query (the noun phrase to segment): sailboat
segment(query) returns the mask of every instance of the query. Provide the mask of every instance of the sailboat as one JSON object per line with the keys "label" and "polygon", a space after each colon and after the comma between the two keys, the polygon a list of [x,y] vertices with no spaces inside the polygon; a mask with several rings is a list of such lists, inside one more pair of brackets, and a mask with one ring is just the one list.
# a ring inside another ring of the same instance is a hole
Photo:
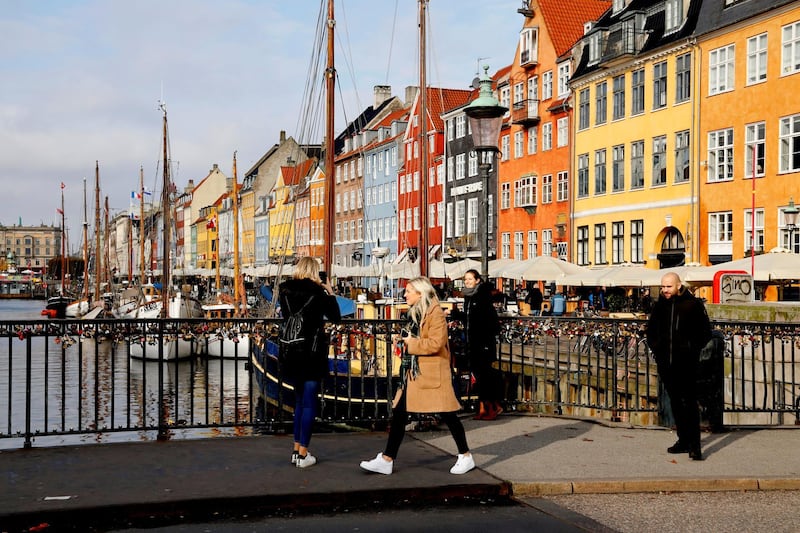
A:
{"label": "sailboat", "polygon": [[[87,201],[86,179],[84,177],[84,203],[83,216],[84,214],[82,237],[83,265],[84,272],[82,284],[81,297],[76,300],[71,301],[66,308],[65,315],[68,318],[80,318],[89,312],[90,305],[89,298],[89,260],[88,237],[88,224]],[[96,163],[96,175],[99,175],[99,164]]]}
{"label": "sailboat", "polygon": [[[171,242],[172,225],[170,192],[172,188],[170,173],[170,162],[168,150],[168,124],[166,106],[162,101],[160,106],[163,117],[163,147],[162,222],[162,277],[160,286],[150,283],[142,286],[140,303],[125,315],[124,318],[143,319],[171,319],[202,318],[201,303],[191,295],[188,287],[184,287],[173,294],[170,290],[172,283],[170,264],[172,255]],[[150,330],[146,328],[131,341],[130,346],[131,357],[150,360],[170,360],[191,358],[204,352],[204,342],[186,325],[169,323],[179,329],[165,334],[157,329]],[[159,341],[163,341],[163,356],[160,352]]]}
{"label": "sailboat", "polygon": [[216,225],[216,293],[212,300],[202,305],[204,315],[209,321],[210,332],[207,337],[207,353],[208,357],[232,359],[247,358],[250,354],[250,336],[248,331],[244,331],[243,324],[230,320],[245,315],[247,311],[247,302],[242,302],[243,290],[240,268],[239,245],[239,221],[238,196],[239,192],[237,172],[236,154],[234,151],[232,186],[230,194],[232,206],[233,268],[233,281],[234,293],[233,297],[221,294],[219,250],[219,224]]}
{"label": "sailboat", "polygon": [[65,287],[67,263],[66,258],[66,236],[64,206],[64,190],[65,186],[63,182],[61,184],[61,207],[58,211],[61,216],[61,251],[60,274],[61,278],[60,283],[59,293],[48,298],[46,308],[40,313],[49,318],[54,318],[61,319],[66,318],[66,309],[72,299],[67,293]]}

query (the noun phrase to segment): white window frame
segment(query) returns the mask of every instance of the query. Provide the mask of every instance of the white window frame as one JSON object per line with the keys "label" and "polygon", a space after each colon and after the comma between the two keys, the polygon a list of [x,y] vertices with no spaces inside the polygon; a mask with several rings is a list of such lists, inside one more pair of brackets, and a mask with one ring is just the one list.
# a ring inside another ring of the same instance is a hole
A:
{"label": "white window frame", "polygon": [[782,27],[781,34],[781,76],[794,74],[800,71],[800,21]]}
{"label": "white window frame", "polygon": [[557,147],[564,147],[568,145],[569,139],[569,117],[562,117],[557,120]]}
{"label": "white window frame", "polygon": [[747,71],[746,84],[751,85],[764,82],[767,78],[768,50],[768,37],[766,32],[759,35],[753,36],[747,40]]}
{"label": "white window frame", "polygon": [[733,180],[734,174],[734,161],[733,152],[734,148],[733,133],[733,127],[709,132],[708,136],[707,183],[720,182]]}
{"label": "white window frame", "polygon": [[800,114],[796,114],[791,116],[781,118],[779,124],[779,173],[800,171]]}
{"label": "white window frame", "polygon": [[708,92],[709,96],[723,93],[733,91],[735,87],[735,45],[731,44],[709,51]]}

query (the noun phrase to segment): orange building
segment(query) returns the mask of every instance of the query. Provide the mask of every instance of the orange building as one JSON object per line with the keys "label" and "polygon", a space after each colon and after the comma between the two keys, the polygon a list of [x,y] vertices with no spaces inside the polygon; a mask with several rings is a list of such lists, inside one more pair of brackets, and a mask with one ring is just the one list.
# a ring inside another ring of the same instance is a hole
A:
{"label": "orange building", "polygon": [[553,0],[532,0],[517,11],[525,17],[514,59],[506,75],[501,71],[496,78],[500,103],[510,109],[500,136],[500,155],[498,187],[498,218],[499,258],[525,259],[542,255],[569,258],[570,212],[569,175],[571,151],[571,98],[569,84],[572,68],[571,46],[583,35],[585,22],[596,20],[612,4],[607,0],[575,0],[568,2]]}

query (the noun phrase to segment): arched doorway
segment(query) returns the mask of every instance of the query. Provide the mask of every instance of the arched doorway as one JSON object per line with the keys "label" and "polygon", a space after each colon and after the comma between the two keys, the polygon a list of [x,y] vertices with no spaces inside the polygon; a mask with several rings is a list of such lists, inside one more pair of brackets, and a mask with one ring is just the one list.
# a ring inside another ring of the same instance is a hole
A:
{"label": "arched doorway", "polygon": [[685,241],[680,231],[673,227],[669,227],[666,231],[662,239],[661,244],[660,251],[657,255],[660,263],[660,268],[668,268],[685,265]]}

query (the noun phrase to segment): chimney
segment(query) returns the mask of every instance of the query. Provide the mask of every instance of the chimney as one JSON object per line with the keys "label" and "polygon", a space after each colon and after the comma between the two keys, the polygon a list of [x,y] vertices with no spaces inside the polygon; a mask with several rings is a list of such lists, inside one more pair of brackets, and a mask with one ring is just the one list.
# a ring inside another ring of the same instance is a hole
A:
{"label": "chimney", "polygon": [[213,173],[218,171],[218,164],[214,163],[216,164],[213,164],[212,169],[211,168],[210,173]]}
{"label": "chimney", "polygon": [[405,105],[410,106],[413,102],[418,92],[418,86],[407,86],[405,89]]}
{"label": "chimney", "polygon": [[392,97],[391,92],[391,85],[374,85],[374,109],[376,109],[384,102]]}
{"label": "chimney", "polygon": [[194,184],[193,179],[189,179],[187,185],[184,190],[185,194],[190,194],[192,193],[194,188]]}
{"label": "chimney", "polygon": [[286,131],[281,129],[279,139],[281,144],[285,142],[286,140]]}

